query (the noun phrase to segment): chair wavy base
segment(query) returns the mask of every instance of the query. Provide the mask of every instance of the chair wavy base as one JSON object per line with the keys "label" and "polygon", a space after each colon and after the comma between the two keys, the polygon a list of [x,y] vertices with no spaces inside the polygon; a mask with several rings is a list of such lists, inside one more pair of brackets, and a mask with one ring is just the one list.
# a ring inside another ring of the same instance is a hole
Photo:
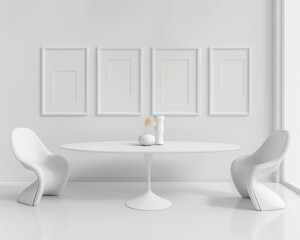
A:
{"label": "chair wavy base", "polygon": [[26,188],[20,195],[17,200],[19,203],[31,206],[36,206],[34,205],[35,203],[37,204],[35,200],[37,196],[38,190],[38,181],[36,181]]}
{"label": "chair wavy base", "polygon": [[[273,191],[263,184],[257,181],[256,178],[251,178],[251,174],[247,173],[247,171],[242,172],[243,164],[241,161],[237,161],[232,165],[231,172],[233,181],[236,188],[240,194],[244,198],[250,198],[251,201],[254,207],[257,211],[261,211],[278,210],[285,208],[285,204],[281,198]],[[238,160],[247,159],[245,158],[241,158]]]}
{"label": "chair wavy base", "polygon": [[238,158],[231,164],[231,175],[236,188],[242,197],[246,198],[250,198],[256,210],[260,211],[277,210],[285,208],[285,204],[281,198],[272,190],[257,181],[257,176],[264,174],[269,174],[277,170],[281,163],[288,146],[288,131],[280,130],[273,133],[253,155],[246,155]]}
{"label": "chair wavy base", "polygon": [[39,189],[39,185],[38,181],[36,181],[33,183],[24,190],[19,196],[17,200],[17,202],[25,205],[32,206],[36,206],[40,201],[42,196],[58,196],[61,194],[58,188],[57,194],[56,192],[55,194],[54,192],[50,194],[45,193],[41,194]]}
{"label": "chair wavy base", "polygon": [[59,181],[53,182],[48,186],[44,186],[44,185],[43,181],[41,184],[39,180],[38,180],[34,182],[25,189],[19,196],[16,202],[26,205],[30,206],[34,206],[38,205],[41,200],[42,196],[60,196],[67,182],[69,176],[65,175],[63,179],[62,178],[60,179],[64,181],[57,182]]}
{"label": "chair wavy base", "polygon": [[253,196],[250,196],[252,203],[256,209],[256,210],[261,211],[278,210],[283,209],[285,208],[285,204],[281,198],[273,191],[264,185],[258,182],[257,182],[253,184]]}

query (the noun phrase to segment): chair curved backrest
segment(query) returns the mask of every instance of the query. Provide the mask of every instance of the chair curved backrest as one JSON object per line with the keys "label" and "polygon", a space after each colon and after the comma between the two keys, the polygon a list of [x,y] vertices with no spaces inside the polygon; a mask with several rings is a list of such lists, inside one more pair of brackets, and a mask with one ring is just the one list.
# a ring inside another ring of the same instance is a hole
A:
{"label": "chair curved backrest", "polygon": [[275,160],[281,161],[287,149],[289,141],[289,135],[287,131],[285,130],[278,130],[273,133],[269,136],[258,150],[254,153],[253,153],[251,157],[253,161],[257,164],[269,162]]}
{"label": "chair curved backrest", "polygon": [[47,156],[51,155],[51,154],[36,134],[31,130],[27,128],[17,128],[12,131],[11,140],[11,144],[15,155],[20,162],[26,164],[34,163],[38,163],[44,160]]}

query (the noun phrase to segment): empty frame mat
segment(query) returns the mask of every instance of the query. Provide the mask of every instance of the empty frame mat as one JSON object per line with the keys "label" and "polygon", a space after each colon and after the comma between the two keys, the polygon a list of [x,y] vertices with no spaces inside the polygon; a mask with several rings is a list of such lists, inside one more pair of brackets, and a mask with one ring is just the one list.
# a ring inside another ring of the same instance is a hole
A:
{"label": "empty frame mat", "polygon": [[152,94],[152,111],[154,115],[198,115],[198,58],[199,52],[198,48],[154,48],[152,51]]}
{"label": "empty frame mat", "polygon": [[249,115],[250,111],[250,72],[250,48],[210,48],[210,115]]}
{"label": "empty frame mat", "polygon": [[88,48],[42,48],[42,102],[42,115],[86,115],[87,113],[87,54]]}
{"label": "empty frame mat", "polygon": [[140,115],[141,103],[141,98],[140,94],[141,88],[141,49],[137,48],[97,48],[98,60],[97,66],[98,70],[97,109],[97,115]]}

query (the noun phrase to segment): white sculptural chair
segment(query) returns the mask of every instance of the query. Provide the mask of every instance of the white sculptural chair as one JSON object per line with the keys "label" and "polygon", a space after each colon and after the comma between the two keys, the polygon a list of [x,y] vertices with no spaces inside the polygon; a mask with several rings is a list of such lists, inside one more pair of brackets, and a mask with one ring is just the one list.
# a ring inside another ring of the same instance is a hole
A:
{"label": "white sculptural chair", "polygon": [[53,155],[44,145],[36,134],[31,130],[27,128],[18,128],[13,131],[11,137],[11,143],[14,154],[24,167],[32,171],[34,171],[37,176],[37,180],[24,190],[20,195],[17,201],[25,205],[36,206],[40,201],[43,195],[52,195],[57,196],[61,194],[68,180],[70,172],[68,162],[62,157],[57,155]]}
{"label": "white sculptural chair", "polygon": [[234,184],[241,196],[245,198],[250,198],[256,210],[261,211],[272,210],[276,210],[285,208],[285,205],[283,201],[276,193],[257,181],[257,176],[274,172],[280,165],[287,150],[289,139],[288,131],[283,130],[278,130],[273,133],[253,155],[246,155],[238,158],[231,164],[231,173]]}

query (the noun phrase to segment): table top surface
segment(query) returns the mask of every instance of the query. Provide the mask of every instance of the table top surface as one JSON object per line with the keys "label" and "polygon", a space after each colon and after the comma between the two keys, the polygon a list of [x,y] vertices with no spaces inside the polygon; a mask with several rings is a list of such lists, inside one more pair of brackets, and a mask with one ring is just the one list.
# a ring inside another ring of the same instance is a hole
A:
{"label": "table top surface", "polygon": [[220,152],[231,151],[240,149],[239,145],[221,143],[205,142],[190,142],[186,141],[182,142],[178,141],[168,141],[161,145],[143,146],[139,145],[137,141],[102,141],[100,142],[86,142],[65,144],[60,146],[61,148],[69,150],[82,151],[92,152],[109,153],[199,153]]}

